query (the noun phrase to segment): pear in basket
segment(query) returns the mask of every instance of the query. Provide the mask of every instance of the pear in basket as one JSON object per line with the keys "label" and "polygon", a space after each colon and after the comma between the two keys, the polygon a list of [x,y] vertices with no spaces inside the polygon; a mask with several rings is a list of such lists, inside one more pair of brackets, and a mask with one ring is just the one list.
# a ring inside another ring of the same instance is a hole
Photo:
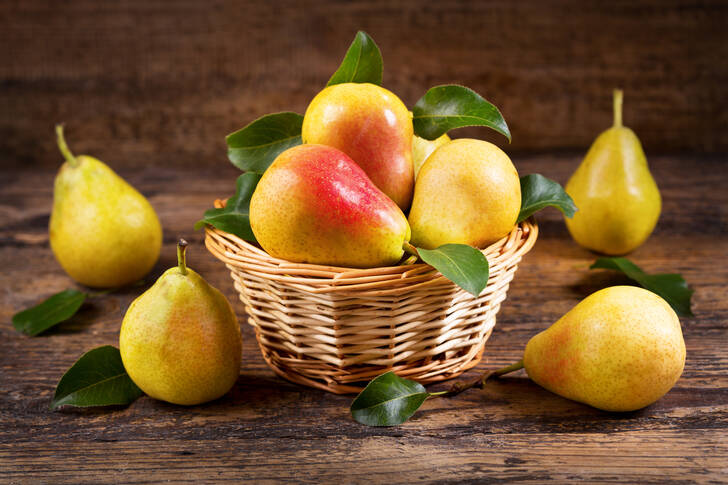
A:
{"label": "pear in basket", "polygon": [[377,187],[397,203],[402,210],[407,210],[411,204],[414,182],[414,170],[412,156],[413,125],[411,115],[402,101],[393,93],[377,85],[366,83],[344,83],[330,86],[321,91],[311,102],[306,111],[302,127],[302,137],[305,143],[322,144],[337,148],[345,153],[358,164]]}
{"label": "pear in basket", "polygon": [[498,147],[488,142],[474,139],[457,139],[442,145],[429,156],[420,170],[416,181],[414,197],[409,217],[412,233],[412,244],[427,249],[433,249],[447,243],[459,243],[481,248],[496,241],[505,236],[512,230],[517,220],[521,205],[521,196],[519,176],[509,157]]}
{"label": "pear in basket", "polygon": [[290,148],[279,155],[263,175],[257,186],[250,203],[250,224],[257,241],[272,256],[294,262],[365,268],[395,264],[403,257],[403,245],[410,239],[410,229],[406,218],[396,203],[375,186],[360,166],[339,149],[323,145],[309,144]]}

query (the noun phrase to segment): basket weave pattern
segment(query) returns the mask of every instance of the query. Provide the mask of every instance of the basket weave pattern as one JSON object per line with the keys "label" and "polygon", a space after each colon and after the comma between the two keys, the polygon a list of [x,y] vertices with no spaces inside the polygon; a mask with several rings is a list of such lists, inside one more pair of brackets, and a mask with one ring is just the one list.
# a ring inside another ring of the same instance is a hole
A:
{"label": "basket weave pattern", "polygon": [[[265,360],[276,373],[291,381],[340,394],[358,392],[362,382],[391,369],[401,376],[427,383],[453,378],[476,365],[481,359],[485,344],[495,324],[495,318],[522,256],[532,248],[539,229],[531,221],[517,225],[509,235],[483,250],[490,264],[490,277],[486,289],[476,298],[453,284],[430,266],[422,263],[369,269],[357,269],[294,263],[272,257],[260,248],[233,235],[207,226],[205,245],[211,253],[226,264],[245,308]],[[216,206],[220,208],[224,202],[216,200]]]}

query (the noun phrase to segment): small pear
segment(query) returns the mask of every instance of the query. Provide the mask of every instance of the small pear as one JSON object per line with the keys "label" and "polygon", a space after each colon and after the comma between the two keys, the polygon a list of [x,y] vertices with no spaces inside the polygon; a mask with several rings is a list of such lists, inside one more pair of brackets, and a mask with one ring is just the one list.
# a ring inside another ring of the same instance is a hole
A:
{"label": "small pear", "polygon": [[566,398],[581,402],[606,411],[630,411],[640,409],[658,400],[672,388],[682,373],[686,354],[685,346],[678,317],[667,302],[652,292],[634,286],[616,286],[601,290],[584,299],[549,328],[533,337],[526,346],[523,363],[530,378],[543,387]]}
{"label": "small pear", "polygon": [[186,267],[185,252],[186,242],[181,239],[178,248],[178,266],[168,270],[145,292],[132,302],[123,320],[119,341],[120,352],[125,369],[134,383],[150,397],[179,405],[195,405],[219,398],[230,390],[238,378],[241,359],[241,334],[237,319],[228,301],[220,291],[210,285],[197,273]]}
{"label": "small pear", "polygon": [[159,257],[162,238],[162,230],[158,217],[146,198],[102,162],[87,155],[74,156],[69,150],[63,137],[62,126],[56,126],[59,147],[66,160],[55,179],[54,199],[49,228],[50,245],[57,260],[70,277],[86,286],[107,288],[123,286],[140,280],[152,269]]}
{"label": "small pear", "polygon": [[415,135],[413,136],[412,149],[412,156],[413,160],[415,177],[417,176],[422,166],[435,149],[451,141],[450,137],[446,134],[444,134],[433,140],[428,140]]}
{"label": "small pear", "polygon": [[614,126],[599,135],[589,150],[585,158],[568,182],[565,189],[579,209],[573,218],[565,218],[566,225],[574,240],[583,247],[598,252],[611,255],[619,255],[628,253],[640,246],[651,234],[658,220],[661,209],[661,197],[657,186],[649,170],[640,141],[632,130],[622,125],[622,91],[616,90],[614,94]]}
{"label": "small pear", "polygon": [[368,83],[342,83],[327,87],[314,97],[306,110],[302,126],[302,140],[308,144],[322,144],[337,148],[345,153],[358,164],[377,187],[399,205],[402,210],[407,210],[411,204],[414,182],[414,171],[412,159],[412,148],[413,126],[411,114],[403,103],[395,94],[380,86]]}
{"label": "small pear", "polygon": [[405,243],[409,241],[410,229],[406,218],[398,206],[372,183],[363,170],[343,152],[335,148],[323,145],[307,144],[291,148],[281,153],[262,176],[251,199],[250,208],[250,224],[257,241],[272,256],[295,262],[365,268],[395,264],[403,257]]}
{"label": "small pear", "polygon": [[448,243],[466,244],[481,248],[507,235],[513,228],[517,220],[521,204],[520,182],[518,174],[509,157],[496,145],[478,139],[456,139],[439,147],[427,158],[418,175],[409,221],[412,232],[412,244],[427,249],[433,249]]}

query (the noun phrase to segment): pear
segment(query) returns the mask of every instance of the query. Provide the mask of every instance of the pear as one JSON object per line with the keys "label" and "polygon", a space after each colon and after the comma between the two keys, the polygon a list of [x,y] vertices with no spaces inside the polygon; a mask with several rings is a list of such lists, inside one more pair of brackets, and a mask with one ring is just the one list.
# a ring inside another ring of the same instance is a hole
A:
{"label": "pear", "polygon": [[657,186],[649,170],[643,149],[638,138],[632,130],[622,125],[622,91],[616,90],[614,94],[614,126],[599,135],[589,150],[585,158],[566,185],[566,192],[571,196],[579,210],[572,218],[566,218],[566,225],[574,240],[583,247],[598,252],[611,255],[619,255],[628,253],[640,246],[651,234],[658,220],[661,209],[661,197]]}
{"label": "pear", "polygon": [[412,244],[430,250],[444,244],[453,243],[467,244],[476,247],[483,247],[500,239],[512,230],[517,220],[521,203],[520,181],[516,170],[508,156],[498,147],[485,141],[473,139],[457,139],[440,146],[429,156],[419,172],[409,219],[412,232]]}
{"label": "pear", "polygon": [[120,352],[125,369],[134,383],[150,397],[179,405],[193,405],[217,399],[229,391],[238,378],[241,359],[241,337],[239,325],[230,304],[221,292],[207,283],[200,275],[186,266],[185,253],[186,241],[180,240],[178,247],[178,266],[168,270],[145,292],[132,302],[123,320],[119,341]]}
{"label": "pear", "polygon": [[118,287],[138,281],[152,269],[159,257],[162,238],[161,224],[153,208],[143,196],[105,164],[97,159],[86,155],[74,156],[68,148],[63,136],[62,126],[56,126],[59,148],[66,160],[55,179],[54,199],[49,228],[50,245],[57,260],[70,277],[82,284],[92,287]]}
{"label": "pear", "polygon": [[434,140],[428,140],[415,135],[413,137],[412,150],[415,178],[416,178],[423,164],[435,149],[451,141],[450,137],[446,134],[444,134]]}
{"label": "pear", "polygon": [[686,354],[685,346],[678,317],[664,300],[652,292],[634,286],[616,286],[601,290],[584,299],[549,328],[533,337],[527,344],[524,354],[523,364],[530,378],[543,387],[566,398],[581,402],[606,411],[630,411],[640,409],[658,400],[672,388],[682,373]]}
{"label": "pear", "polygon": [[257,241],[272,256],[294,262],[366,268],[394,264],[400,260],[404,253],[403,246],[410,238],[410,229],[405,216],[397,205],[373,184],[362,169],[343,152],[335,148],[322,145],[308,144],[294,147],[282,152],[264,173],[253,194],[250,205],[250,224]]}
{"label": "pear", "polygon": [[377,85],[366,83],[343,83],[327,87],[314,97],[305,113],[302,128],[302,138],[305,143],[329,145],[343,151],[358,164],[377,187],[396,202],[402,210],[407,210],[411,204],[414,182],[414,171],[412,159],[412,147],[413,127],[411,114],[401,100],[393,93]]}

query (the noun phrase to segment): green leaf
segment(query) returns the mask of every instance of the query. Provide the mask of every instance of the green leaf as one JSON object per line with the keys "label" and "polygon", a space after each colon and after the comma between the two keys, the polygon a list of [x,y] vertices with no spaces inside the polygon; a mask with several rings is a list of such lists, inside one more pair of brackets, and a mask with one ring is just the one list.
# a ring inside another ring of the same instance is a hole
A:
{"label": "green leaf", "polygon": [[12,318],[13,325],[16,330],[30,336],[35,336],[62,322],[67,320],[73,316],[79,309],[88,295],[75,289],[68,289],[53,295],[39,304],[15,314]]}
{"label": "green leaf", "polygon": [[266,115],[252,122],[243,128],[227,136],[228,154],[229,160],[237,167],[247,172],[263,173],[279,154],[287,149],[302,144],[301,133],[303,116],[293,112],[283,112]]}
{"label": "green leaf", "polygon": [[380,51],[373,39],[365,32],[359,31],[356,35],[345,56],[340,66],[327,83],[327,86],[344,83],[369,83],[380,85],[382,81],[383,63]]}
{"label": "green leaf", "polygon": [[680,274],[648,274],[628,259],[623,257],[602,257],[589,267],[592,269],[607,269],[621,272],[644,288],[660,296],[681,316],[694,316],[691,309],[691,297],[695,290],[689,289],[687,283]]}
{"label": "green leaf", "polygon": [[422,260],[436,269],[446,277],[465,290],[475,296],[479,295],[486,286],[489,278],[489,267],[487,259],[480,251],[470,246],[462,244],[446,244],[432,250],[417,248],[417,252]]}
{"label": "green leaf", "polygon": [[429,396],[424,387],[417,382],[399,377],[391,371],[374,378],[361,392],[352,403],[350,408],[352,416],[357,422],[370,426],[394,426],[407,421]]}
{"label": "green leaf", "polygon": [[129,404],[144,394],[134,383],[125,371],[119,350],[112,346],[107,345],[92,350],[82,355],[62,377],[57,385],[54,397],[51,404],[51,410],[66,405],[78,407],[85,407]]}
{"label": "green leaf", "polygon": [[194,229],[198,230],[206,224],[209,224],[221,230],[238,236],[247,241],[255,242],[256,240],[250,225],[249,214],[250,199],[262,175],[254,173],[244,173],[237,178],[236,185],[236,192],[234,196],[228,200],[224,208],[215,208],[205,211],[203,218],[195,224]]}
{"label": "green leaf", "polygon": [[518,218],[518,222],[521,222],[529,217],[534,213],[546,207],[551,206],[555,207],[561,211],[566,217],[571,218],[578,209],[575,205],[571,197],[568,195],[560,184],[539,174],[530,174],[520,178],[521,192],[522,199],[521,208]]}
{"label": "green leaf", "polygon": [[502,134],[511,140],[511,136],[507,125],[501,114],[497,108],[474,91],[466,87],[457,85],[444,85],[431,88],[416,104],[412,109],[414,130],[416,135],[432,141],[452,129],[469,126],[484,126],[489,127]]}

